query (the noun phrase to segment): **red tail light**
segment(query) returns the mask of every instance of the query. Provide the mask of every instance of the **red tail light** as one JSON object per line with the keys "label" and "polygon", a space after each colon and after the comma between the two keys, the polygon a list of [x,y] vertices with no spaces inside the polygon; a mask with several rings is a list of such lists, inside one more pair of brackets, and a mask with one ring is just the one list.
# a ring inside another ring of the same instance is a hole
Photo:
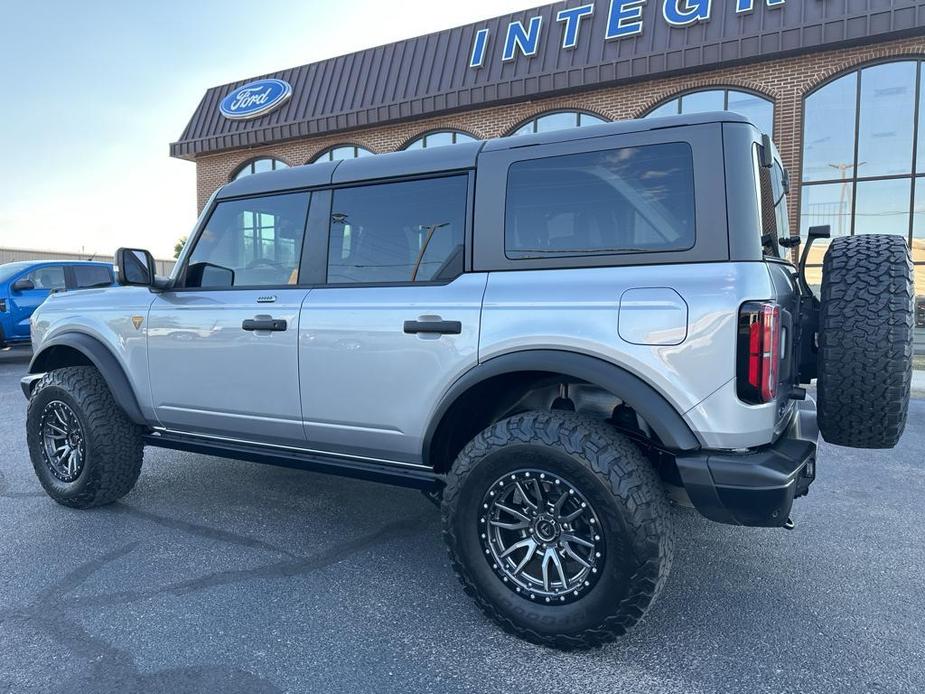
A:
{"label": "red tail light", "polygon": [[747,403],[760,404],[776,400],[780,373],[781,328],[780,309],[777,304],[765,302],[752,302],[744,305],[740,311],[737,352],[737,391],[740,398]]}

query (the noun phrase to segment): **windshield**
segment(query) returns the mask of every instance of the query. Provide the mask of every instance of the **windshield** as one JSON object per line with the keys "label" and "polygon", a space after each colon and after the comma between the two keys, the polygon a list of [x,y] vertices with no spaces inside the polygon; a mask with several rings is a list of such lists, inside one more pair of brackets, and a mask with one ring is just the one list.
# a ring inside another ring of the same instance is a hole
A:
{"label": "windshield", "polygon": [[17,274],[28,268],[31,264],[27,262],[15,262],[11,263],[0,265],[0,283],[4,283]]}

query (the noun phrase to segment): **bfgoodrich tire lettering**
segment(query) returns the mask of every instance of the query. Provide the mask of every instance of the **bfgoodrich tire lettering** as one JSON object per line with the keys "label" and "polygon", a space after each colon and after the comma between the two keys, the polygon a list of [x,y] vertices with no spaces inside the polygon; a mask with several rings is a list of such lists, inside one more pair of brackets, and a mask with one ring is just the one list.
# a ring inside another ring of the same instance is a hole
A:
{"label": "bfgoodrich tire lettering", "polygon": [[[669,504],[656,473],[634,444],[605,424],[570,413],[527,412],[496,423],[478,435],[459,455],[448,475],[443,504],[444,535],[455,570],[463,586],[485,612],[509,632],[533,642],[564,649],[596,646],[617,638],[643,617],[667,580],[674,548]],[[480,522],[485,495],[501,476],[527,469],[569,482],[593,508],[602,530],[600,576],[577,598],[557,605],[515,591],[493,567],[481,537]]]}
{"label": "bfgoodrich tire lettering", "polygon": [[883,235],[862,235],[834,239],[824,257],[819,334],[818,394],[818,420],[821,433],[828,443],[859,448],[891,448],[897,443],[905,427],[911,387],[914,319],[912,265],[906,240],[902,237]]}
{"label": "bfgoodrich tire lettering", "polygon": [[[76,508],[88,508],[109,504],[124,496],[132,489],[140,473],[143,454],[142,429],[130,421],[115,403],[105,381],[94,367],[69,367],[52,371],[44,376],[36,385],[29,402],[27,417],[27,440],[34,469],[45,491],[59,504]],[[68,476],[55,475],[45,456],[42,420],[56,403],[63,403],[77,418],[82,437],[83,457],[79,474],[71,482]]]}

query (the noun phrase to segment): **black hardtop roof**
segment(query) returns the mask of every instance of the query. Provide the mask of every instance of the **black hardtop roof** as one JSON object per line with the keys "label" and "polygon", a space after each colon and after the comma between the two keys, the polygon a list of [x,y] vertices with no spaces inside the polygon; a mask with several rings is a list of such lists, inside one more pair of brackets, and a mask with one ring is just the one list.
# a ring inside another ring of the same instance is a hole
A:
{"label": "black hardtop roof", "polygon": [[399,177],[474,169],[481,151],[489,152],[660,129],[732,122],[752,124],[746,116],[732,112],[708,112],[706,113],[610,122],[604,124],[474,142],[462,143],[426,149],[394,152],[334,162],[322,162],[245,176],[222,187],[216,195],[217,199]]}

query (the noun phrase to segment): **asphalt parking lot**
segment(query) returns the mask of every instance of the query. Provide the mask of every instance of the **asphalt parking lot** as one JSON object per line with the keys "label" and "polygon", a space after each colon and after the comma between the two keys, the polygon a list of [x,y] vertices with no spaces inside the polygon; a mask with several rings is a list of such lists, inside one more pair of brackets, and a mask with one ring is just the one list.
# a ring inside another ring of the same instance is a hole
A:
{"label": "asphalt parking lot", "polygon": [[921,692],[925,686],[925,400],[913,400],[906,436],[895,451],[854,451],[822,445],[818,482],[794,510],[795,531],[719,527],[683,509],[675,511],[678,539],[673,572],[663,597],[640,626],[619,643],[591,652],[564,654],[527,644],[502,633],[465,597],[450,569],[440,537],[438,511],[415,491],[163,450],[148,450],[139,485],[122,502],[102,510],[73,512],[46,498],[31,470],[23,435],[24,403],[18,384],[28,355],[0,352],[0,692],[195,691],[250,692],[772,692]]}

